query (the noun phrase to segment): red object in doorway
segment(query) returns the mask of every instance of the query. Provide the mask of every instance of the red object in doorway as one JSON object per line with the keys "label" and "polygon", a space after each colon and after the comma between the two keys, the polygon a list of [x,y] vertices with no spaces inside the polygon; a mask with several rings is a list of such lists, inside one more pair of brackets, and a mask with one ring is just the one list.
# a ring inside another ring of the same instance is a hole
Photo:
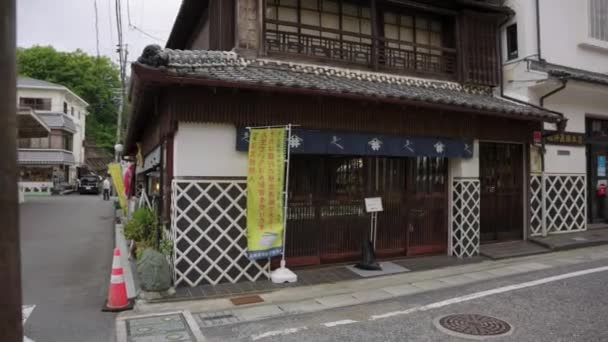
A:
{"label": "red object in doorway", "polygon": [[605,197],[606,195],[606,185],[602,183],[602,184],[599,185],[596,191],[597,198],[598,197]]}
{"label": "red object in doorway", "polygon": [[534,144],[536,144],[538,145],[542,143],[542,132],[540,131],[535,131],[534,130],[533,135]]}

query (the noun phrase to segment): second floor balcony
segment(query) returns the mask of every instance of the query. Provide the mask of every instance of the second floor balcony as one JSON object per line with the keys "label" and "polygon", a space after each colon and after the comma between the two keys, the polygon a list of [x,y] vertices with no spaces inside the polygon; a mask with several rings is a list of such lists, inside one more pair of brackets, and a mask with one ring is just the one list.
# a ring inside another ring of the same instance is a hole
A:
{"label": "second floor balcony", "polygon": [[475,18],[465,18],[459,11],[440,14],[395,5],[395,2],[380,1],[318,0],[268,0],[264,14],[264,37],[265,51],[270,56],[295,59],[305,59],[350,67],[376,70],[487,85],[497,85],[498,58],[496,47],[497,38],[494,23],[480,21]]}

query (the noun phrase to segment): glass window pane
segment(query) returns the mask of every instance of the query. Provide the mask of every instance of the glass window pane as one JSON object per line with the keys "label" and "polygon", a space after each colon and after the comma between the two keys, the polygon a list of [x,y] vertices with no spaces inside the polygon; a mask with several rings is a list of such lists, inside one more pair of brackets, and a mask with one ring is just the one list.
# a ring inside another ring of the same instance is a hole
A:
{"label": "glass window pane", "polygon": [[337,2],[336,1],[324,0],[322,5],[323,7],[323,12],[336,13],[340,12],[339,11],[339,7]]}
{"label": "glass window pane", "polygon": [[297,11],[296,9],[280,7],[278,12],[278,16],[279,20],[297,23]]}
{"label": "glass window pane", "polygon": [[283,6],[290,6],[297,7],[297,0],[280,0],[280,4]]}
{"label": "glass window pane", "polygon": [[393,13],[385,13],[384,16],[384,22],[387,24],[397,24],[397,16]]}
{"label": "glass window pane", "polygon": [[416,33],[416,43],[419,44],[424,44],[429,45],[430,41],[430,36],[428,31],[421,30],[417,30]]}
{"label": "glass window pane", "polygon": [[266,17],[267,19],[271,19],[276,20],[277,18],[277,13],[276,15],[277,8],[275,7],[269,6],[266,10]]}
{"label": "glass window pane", "polygon": [[410,42],[414,42],[414,30],[410,28],[401,28],[400,31],[400,39],[401,41]]}
{"label": "glass window pane", "polygon": [[366,18],[371,18],[371,12],[369,8],[361,8],[361,17]]}
{"label": "glass window pane", "polygon": [[425,18],[420,17],[416,17],[416,28],[419,29],[428,29],[428,20]]}
{"label": "glass window pane", "polygon": [[396,25],[392,25],[386,24],[384,28],[384,34],[386,38],[395,40],[399,39],[399,33],[398,28]]}
{"label": "glass window pane", "polygon": [[301,23],[307,25],[320,26],[320,16],[318,12],[314,11],[306,10],[302,10],[301,13]]}
{"label": "glass window pane", "polygon": [[441,32],[441,22],[437,21],[431,21],[431,30],[434,32]]}
{"label": "glass window pane", "polygon": [[358,6],[350,4],[343,3],[342,9],[342,13],[346,15],[357,16],[359,15],[358,10]]}
{"label": "glass window pane", "polygon": [[343,30],[349,32],[354,32],[359,33],[360,31],[359,20],[356,18],[351,17],[347,16],[343,16]]}
{"label": "glass window pane", "polygon": [[402,26],[413,27],[413,18],[410,16],[403,16],[403,14],[400,18],[400,25]]}
{"label": "glass window pane", "polygon": [[371,22],[368,20],[363,19],[362,21],[361,19],[361,34],[370,35],[372,34],[371,29]]}
{"label": "glass window pane", "polygon": [[335,29],[338,30],[339,28],[339,16],[334,14],[329,14],[323,13],[321,19],[321,26],[325,28]]}
{"label": "glass window pane", "polygon": [[317,0],[301,0],[301,8],[308,9],[318,9],[318,5]]}
{"label": "glass window pane", "polygon": [[441,42],[441,34],[437,33],[431,33],[431,38],[430,43],[432,46],[436,46],[439,47],[442,45]]}

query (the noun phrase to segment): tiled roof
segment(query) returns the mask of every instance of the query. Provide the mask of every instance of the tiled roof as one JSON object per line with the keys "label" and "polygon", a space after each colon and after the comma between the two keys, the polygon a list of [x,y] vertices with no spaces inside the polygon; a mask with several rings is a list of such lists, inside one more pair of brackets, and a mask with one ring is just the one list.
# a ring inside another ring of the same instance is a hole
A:
{"label": "tiled roof", "polygon": [[43,149],[18,149],[18,164],[39,165],[70,165],[74,164],[74,157],[72,153],[68,151],[61,150]]}
{"label": "tiled roof", "polygon": [[579,81],[599,84],[604,85],[608,85],[608,74],[593,72],[559,65],[548,63],[544,63],[534,60],[530,60],[530,69],[538,71],[547,72],[551,76],[561,78],[565,78]]}
{"label": "tiled roof", "polygon": [[61,85],[46,81],[23,76],[19,76],[17,82],[17,86],[20,87],[25,87],[25,88],[29,87],[46,88],[67,89],[66,87]]}
{"label": "tiled roof", "polygon": [[50,128],[55,129],[61,129],[69,131],[75,133],[77,130],[76,126],[73,120],[66,115],[62,113],[36,113]]}
{"label": "tiled roof", "polygon": [[455,106],[475,110],[480,110],[514,116],[526,116],[549,121],[557,121],[561,118],[553,113],[493,96],[492,88],[463,85],[455,82],[434,80],[327,66],[278,61],[266,59],[246,59],[233,52],[197,50],[183,50],[161,49],[157,46],[148,46],[137,62],[178,76],[199,78],[241,84],[246,84],[280,88],[288,87],[321,91],[326,93],[343,94],[351,94],[367,97],[394,99]]}

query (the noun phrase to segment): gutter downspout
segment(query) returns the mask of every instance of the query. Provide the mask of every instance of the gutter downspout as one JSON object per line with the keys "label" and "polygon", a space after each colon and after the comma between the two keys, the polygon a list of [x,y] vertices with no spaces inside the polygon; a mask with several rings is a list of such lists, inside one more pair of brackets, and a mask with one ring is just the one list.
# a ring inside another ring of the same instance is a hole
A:
{"label": "gutter downspout", "polygon": [[540,14],[540,0],[536,0],[535,2],[536,6],[536,18],[537,38],[537,45],[538,57],[539,61],[544,62],[543,57],[542,59],[541,42],[541,35]]}
{"label": "gutter downspout", "polygon": [[[546,184],[545,161],[545,155],[546,151],[545,146],[545,136],[553,135],[557,133],[554,133],[549,135],[545,134],[544,125],[543,126],[542,131],[541,150],[541,202],[542,200],[541,210],[542,236],[545,237],[548,235],[547,221],[546,216],[547,211],[545,198],[546,196]],[[568,79],[560,79],[563,84],[559,87],[540,97],[539,102],[541,107],[544,107],[544,103],[545,99],[565,89],[568,81]],[[558,131],[562,131],[558,126]],[[565,124],[564,127],[565,130]]]}

